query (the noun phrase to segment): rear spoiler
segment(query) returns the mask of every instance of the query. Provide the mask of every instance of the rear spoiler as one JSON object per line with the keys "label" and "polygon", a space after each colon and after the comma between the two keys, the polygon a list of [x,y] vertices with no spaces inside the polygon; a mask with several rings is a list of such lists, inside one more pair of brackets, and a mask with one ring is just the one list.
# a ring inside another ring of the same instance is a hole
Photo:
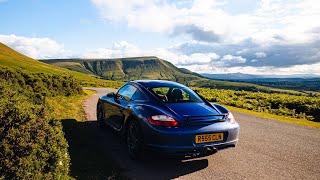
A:
{"label": "rear spoiler", "polygon": [[211,115],[197,116],[184,115],[182,116],[186,118],[185,122],[193,124],[198,123],[196,124],[201,123],[209,123],[224,122],[226,120],[227,114],[209,114]]}
{"label": "rear spoiler", "polygon": [[221,114],[225,114],[219,110],[215,105],[213,105],[207,100],[196,91],[193,91],[201,98],[202,102],[203,100],[205,104],[211,107]]}

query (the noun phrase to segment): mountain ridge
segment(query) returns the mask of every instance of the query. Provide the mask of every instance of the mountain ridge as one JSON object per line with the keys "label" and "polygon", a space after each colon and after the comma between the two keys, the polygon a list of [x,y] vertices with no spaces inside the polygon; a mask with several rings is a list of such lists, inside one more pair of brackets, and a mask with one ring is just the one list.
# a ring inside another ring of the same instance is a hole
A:
{"label": "mountain ridge", "polygon": [[212,80],[190,70],[182,68],[178,68],[168,61],[159,58],[154,56],[148,56],[146,57],[113,58],[102,58],[98,59],[96,58],[90,59],[88,58],[84,59],[80,58],[60,59],[51,59],[39,60],[42,62],[62,67],[67,69],[101,77],[100,78],[118,81],[127,81],[141,79],[148,79],[169,80],[178,82],[188,86],[197,87],[218,88],[225,89],[242,90],[272,92],[281,92],[296,94],[301,94],[301,92],[293,91],[290,90],[263,86],[255,84],[243,82],[238,82],[218,80]]}
{"label": "mountain ridge", "polygon": [[154,79],[177,80],[181,78],[193,79],[203,77],[198,74],[187,70],[178,68],[171,63],[167,61],[154,56],[147,56],[145,57],[136,57],[107,59],[87,59],[76,58],[68,59],[53,59],[39,60],[42,62],[66,68],[72,70],[95,75],[100,76],[105,79],[118,80],[122,80],[127,81],[137,79]]}

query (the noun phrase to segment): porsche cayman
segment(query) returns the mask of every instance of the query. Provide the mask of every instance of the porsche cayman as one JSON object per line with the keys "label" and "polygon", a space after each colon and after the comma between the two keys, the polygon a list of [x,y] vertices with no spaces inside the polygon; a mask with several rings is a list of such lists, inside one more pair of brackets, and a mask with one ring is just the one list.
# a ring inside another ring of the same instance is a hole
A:
{"label": "porsche cayman", "polygon": [[159,153],[171,156],[184,157],[191,157],[207,156],[228,148],[235,147],[238,141],[239,129],[239,125],[230,111],[221,105],[210,103],[196,92],[185,86],[175,82],[159,80],[138,80],[131,81],[122,86],[116,93],[112,92],[99,98],[97,105],[97,117],[98,125],[102,127],[109,126],[124,136],[126,141],[126,145],[129,155],[134,159],[138,159],[144,156],[144,151]]}

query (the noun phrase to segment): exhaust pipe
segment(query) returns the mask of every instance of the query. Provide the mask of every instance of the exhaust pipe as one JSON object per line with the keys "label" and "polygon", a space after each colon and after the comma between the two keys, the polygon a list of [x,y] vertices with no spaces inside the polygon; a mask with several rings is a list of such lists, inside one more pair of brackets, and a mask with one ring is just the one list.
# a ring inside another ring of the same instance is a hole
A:
{"label": "exhaust pipe", "polygon": [[205,154],[203,155],[209,155],[217,153],[218,150],[214,147],[212,146],[206,146],[204,149],[203,153]]}

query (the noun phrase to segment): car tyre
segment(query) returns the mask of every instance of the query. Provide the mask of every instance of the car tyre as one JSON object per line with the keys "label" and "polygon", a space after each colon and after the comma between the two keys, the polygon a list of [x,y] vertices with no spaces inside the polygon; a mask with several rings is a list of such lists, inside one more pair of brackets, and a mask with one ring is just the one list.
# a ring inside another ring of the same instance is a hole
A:
{"label": "car tyre", "polygon": [[127,150],[129,154],[130,157],[135,160],[142,160],[143,148],[143,143],[142,134],[141,130],[137,121],[133,120],[131,120],[128,125],[126,131],[126,140]]}
{"label": "car tyre", "polygon": [[103,121],[104,117],[103,119],[103,114],[102,105],[99,103],[97,106],[97,113],[96,111],[97,119],[97,123],[98,127],[103,128],[105,127],[105,123]]}

